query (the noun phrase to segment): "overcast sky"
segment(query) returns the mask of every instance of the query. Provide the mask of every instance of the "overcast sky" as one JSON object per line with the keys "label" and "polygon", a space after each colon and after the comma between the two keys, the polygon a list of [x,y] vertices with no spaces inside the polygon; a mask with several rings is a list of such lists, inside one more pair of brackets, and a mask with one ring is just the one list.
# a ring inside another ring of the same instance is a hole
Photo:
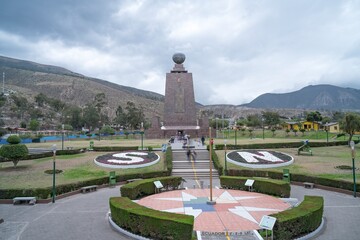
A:
{"label": "overcast sky", "polygon": [[205,104],[241,104],[249,102],[263,93],[282,93],[298,90],[310,84],[330,84],[346,87],[360,88],[360,0],[314,0],[290,1],[276,0],[220,1],[216,0],[162,1],[149,1],[121,0],[117,1],[91,0],[0,0],[0,55],[63,67],[87,76],[98,78],[123,85],[165,94],[165,76],[173,67],[172,55],[177,51],[186,54],[185,68],[193,74],[196,101]]}

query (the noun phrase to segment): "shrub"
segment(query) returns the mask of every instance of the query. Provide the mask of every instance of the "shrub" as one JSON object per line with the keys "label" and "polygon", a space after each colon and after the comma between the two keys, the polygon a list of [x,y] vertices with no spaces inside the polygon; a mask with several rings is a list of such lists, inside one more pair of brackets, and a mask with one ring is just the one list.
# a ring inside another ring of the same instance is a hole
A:
{"label": "shrub", "polygon": [[19,144],[21,141],[20,137],[16,135],[11,135],[13,136],[9,136],[7,140],[10,144],[9,145],[5,145],[0,148],[0,154],[3,158],[8,159],[12,161],[14,165],[14,167],[16,167],[20,159],[21,159],[25,158],[28,154],[28,148],[23,144]]}
{"label": "shrub", "polygon": [[165,156],[165,162],[167,170],[169,175],[171,175],[173,167],[173,157],[172,150],[169,146],[169,148],[167,148]]}
{"label": "shrub", "polygon": [[121,196],[126,197],[127,197],[133,200],[141,197],[144,196],[150,195],[155,193],[155,190],[154,181],[161,181],[161,182],[165,189],[177,189],[180,184],[181,184],[182,178],[180,177],[157,177],[159,178],[154,178],[136,181],[125,185],[120,188]]}
{"label": "shrub", "polygon": [[[344,189],[352,191],[353,189],[353,183],[348,181],[331,179],[326,178],[322,177],[306,175],[301,174],[291,173],[291,181],[298,182],[309,182],[321,185],[326,186],[342,189]],[[282,172],[278,172],[265,170],[256,170],[244,169],[240,170],[230,169],[228,171],[228,175],[231,176],[254,177],[266,177],[274,179],[282,179],[283,175],[283,173]],[[359,192],[360,190],[360,185],[358,182],[357,184],[357,192]]]}
{"label": "shrub", "polygon": [[19,144],[21,142],[21,138],[19,136],[15,135],[12,135],[7,138],[7,142],[10,144]]}
{"label": "shrub", "polygon": [[138,147],[136,146],[94,146],[93,149],[95,151],[117,151],[134,150],[138,150]]}
{"label": "shrub", "polygon": [[[289,197],[290,195],[290,184],[287,182],[279,180],[268,179],[258,178],[251,178],[255,180],[253,187],[253,189],[257,192],[276,196],[283,197]],[[221,186],[225,188],[228,188],[240,190],[247,190],[248,186],[245,186],[245,183],[248,178],[246,177],[237,177],[221,176],[220,179]]]}
{"label": "shrub", "polygon": [[322,221],[324,200],[322,196],[305,196],[303,202],[298,206],[294,208],[275,214],[271,215],[277,219],[273,229],[274,237],[275,239],[288,240],[298,237],[311,232],[317,229],[320,225]]}
{"label": "shrub", "polygon": [[125,197],[111,197],[109,200],[112,220],[119,226],[135,234],[139,234],[142,236],[149,237],[152,239],[163,239],[186,240],[192,239],[193,226],[194,222],[194,217],[189,215],[170,213],[154,210],[140,205]]}

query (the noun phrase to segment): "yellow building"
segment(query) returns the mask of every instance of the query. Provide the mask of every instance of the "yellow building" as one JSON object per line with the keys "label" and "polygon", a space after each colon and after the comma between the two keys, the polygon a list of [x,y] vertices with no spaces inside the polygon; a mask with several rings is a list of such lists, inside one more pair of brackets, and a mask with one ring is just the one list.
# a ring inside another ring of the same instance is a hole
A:
{"label": "yellow building", "polygon": [[312,131],[310,130],[318,131],[320,128],[320,124],[321,123],[317,122],[303,121],[305,122],[301,122],[302,126],[302,128],[306,130],[307,131]]}
{"label": "yellow building", "polygon": [[313,130],[316,131],[320,129],[320,123],[316,122],[304,121],[300,122],[284,122],[287,124],[286,128],[290,130],[295,130],[306,129],[304,130],[309,131]]}
{"label": "yellow building", "polygon": [[339,123],[337,122],[330,122],[332,123],[327,123],[323,125],[323,129],[326,131],[327,130],[331,133],[339,133],[340,131]]}

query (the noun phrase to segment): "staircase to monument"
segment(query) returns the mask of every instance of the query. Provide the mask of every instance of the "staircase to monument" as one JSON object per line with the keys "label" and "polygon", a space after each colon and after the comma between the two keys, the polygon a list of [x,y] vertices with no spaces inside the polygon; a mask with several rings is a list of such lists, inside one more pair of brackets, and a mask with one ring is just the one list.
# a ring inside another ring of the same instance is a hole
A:
{"label": "staircase to monument", "polygon": [[[196,149],[197,156],[195,160],[187,160],[186,150],[173,150],[173,165],[172,176],[180,176],[186,179],[193,179],[197,180],[206,179],[210,178],[209,151],[205,150]],[[219,178],[218,172],[212,165],[212,174],[213,178]]]}

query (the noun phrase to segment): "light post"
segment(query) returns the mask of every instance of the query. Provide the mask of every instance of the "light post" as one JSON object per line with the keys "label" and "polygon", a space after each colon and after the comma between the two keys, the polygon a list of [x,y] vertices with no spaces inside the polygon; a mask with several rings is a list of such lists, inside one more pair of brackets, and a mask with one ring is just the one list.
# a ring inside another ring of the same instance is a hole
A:
{"label": "light post", "polygon": [[225,155],[224,159],[225,163],[225,177],[227,174],[227,155],[226,157],[227,151],[227,144],[226,146],[227,141],[225,138],[224,143]]}
{"label": "light post", "polygon": [[218,138],[218,118],[216,118],[216,136],[214,137]]}
{"label": "light post", "polygon": [[354,141],[351,141],[350,144],[352,155],[352,162],[353,178],[353,182],[354,194],[353,192],[355,199],[356,197],[356,190],[357,192],[356,186],[356,182],[355,167],[355,145]]}
{"label": "light post", "polygon": [[328,123],[326,123],[326,128],[325,128],[327,139],[327,144],[328,142],[328,130],[329,132],[328,126],[329,128]]}
{"label": "light post", "polygon": [[56,145],[55,143],[52,147],[53,155],[53,179],[52,194],[52,203],[55,203],[55,197],[56,193],[55,184],[55,180],[56,164]]}
{"label": "light post", "polygon": [[143,150],[143,139],[144,131],[143,122],[141,122],[141,150]]}
{"label": "light post", "polygon": [[235,148],[237,145],[237,127],[236,125],[235,132]]}
{"label": "light post", "polygon": [[211,139],[211,127],[209,127],[209,135],[210,139],[209,144],[209,162],[210,178],[210,200],[208,201],[207,202],[208,205],[215,205],[216,203],[216,201],[213,201],[212,194],[212,150],[214,141],[212,137]]}
{"label": "light post", "polygon": [[222,138],[224,138],[224,115],[222,112]]}
{"label": "light post", "polygon": [[99,132],[98,130],[99,139],[98,139],[100,142],[101,138],[101,130],[100,132],[101,126],[101,121],[99,121]]}
{"label": "light post", "polygon": [[62,150],[64,150],[64,124],[62,124]]}
{"label": "light post", "polygon": [[264,118],[262,118],[262,125],[263,137],[263,141],[264,139]]}

